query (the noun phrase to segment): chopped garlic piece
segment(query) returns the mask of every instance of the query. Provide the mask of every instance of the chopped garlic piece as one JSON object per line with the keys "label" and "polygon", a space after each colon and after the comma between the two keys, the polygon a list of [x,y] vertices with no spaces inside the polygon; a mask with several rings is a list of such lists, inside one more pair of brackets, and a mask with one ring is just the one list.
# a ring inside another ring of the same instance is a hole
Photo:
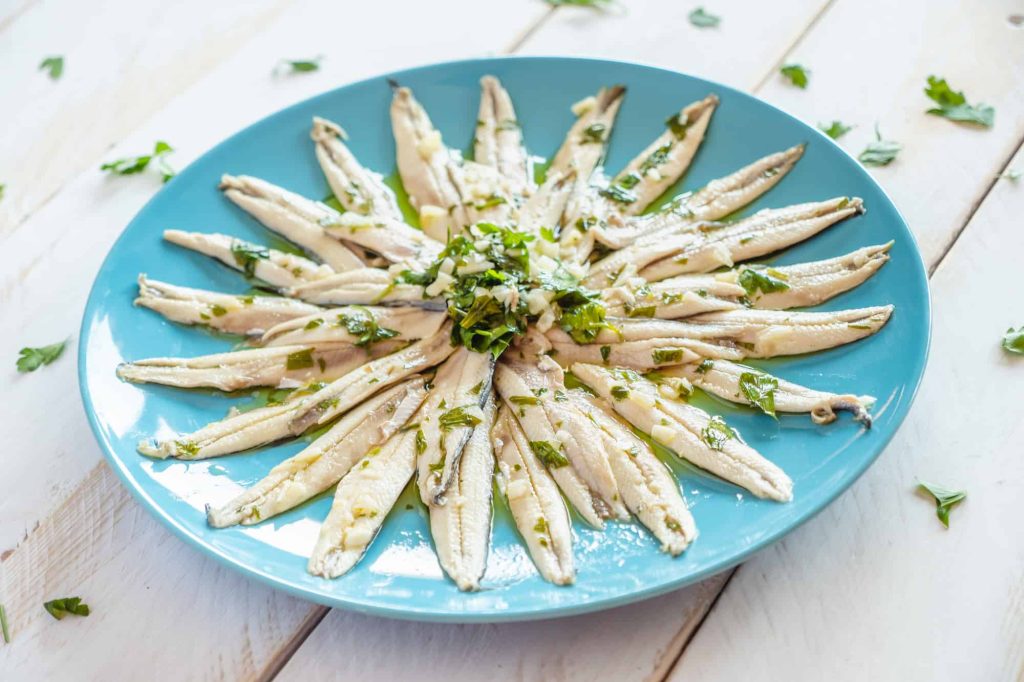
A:
{"label": "chopped garlic piece", "polygon": [[676,432],[673,428],[659,424],[656,424],[652,427],[651,434],[652,439],[664,445],[670,444],[676,436]]}
{"label": "chopped garlic piece", "polygon": [[434,130],[427,133],[422,139],[417,142],[416,147],[418,153],[422,159],[429,160],[433,154],[442,149],[442,138],[439,131]]}

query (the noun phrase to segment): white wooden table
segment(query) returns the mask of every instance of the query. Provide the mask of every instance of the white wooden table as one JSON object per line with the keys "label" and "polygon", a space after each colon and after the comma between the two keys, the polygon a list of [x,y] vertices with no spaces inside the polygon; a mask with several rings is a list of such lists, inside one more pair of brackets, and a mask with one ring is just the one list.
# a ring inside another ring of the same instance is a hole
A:
{"label": "white wooden table", "polygon": [[[6,605],[13,642],[0,645],[0,680],[356,679],[361,680],[599,679],[1024,680],[1024,538],[1019,517],[1024,493],[1024,365],[998,349],[1003,330],[1023,323],[1024,183],[998,178],[1008,168],[1024,169],[1024,5],[1010,0],[788,0],[784,2],[703,1],[707,10],[724,18],[718,29],[697,30],[685,18],[697,0],[622,0],[625,11],[601,13],[575,8],[552,9],[539,0],[319,1],[311,0],[93,0],[6,0],[0,4],[0,182],[7,185],[0,207],[0,353],[5,398],[0,423],[0,601]],[[30,375],[15,374],[17,349],[63,339],[77,330],[88,287],[112,240],[159,185],[157,177],[106,178],[97,169],[102,161],[147,151],[158,138],[173,143],[179,167],[236,129],[299,99],[375,73],[440,60],[507,53],[587,55],[648,62],[717,80],[747,90],[812,123],[836,118],[858,125],[841,143],[856,154],[871,137],[875,122],[905,149],[893,165],[872,171],[910,221],[933,276],[934,338],[926,379],[909,418],[880,460],[842,497],[814,520],[733,572],[651,601],[571,619],[508,625],[444,626],[399,622],[333,611],[283,595],[228,571],[180,542],[139,507],[115,479],[90,435],[78,396],[73,345],[58,363]],[[933,72],[998,109],[994,128],[980,132],[925,114],[924,79]],[[943,530],[930,503],[913,493],[915,477],[967,488],[970,496]],[[86,596],[94,614],[57,623],[41,608],[43,600],[71,594]],[[276,60],[325,55],[320,72],[272,78]],[[809,89],[799,91],[779,78],[779,65],[799,61],[812,70]],[[65,76],[55,82],[36,69],[43,56],[65,55]]]}

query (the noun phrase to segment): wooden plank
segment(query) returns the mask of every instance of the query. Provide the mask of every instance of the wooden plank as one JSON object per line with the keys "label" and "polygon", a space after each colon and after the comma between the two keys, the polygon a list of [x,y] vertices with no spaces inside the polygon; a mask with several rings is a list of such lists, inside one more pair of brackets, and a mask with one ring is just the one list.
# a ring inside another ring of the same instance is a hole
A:
{"label": "wooden plank", "polygon": [[485,674],[491,679],[544,680],[630,680],[661,679],[674,661],[677,652],[692,630],[680,630],[679,621],[697,625],[725,579],[720,576],[666,596],[598,613],[548,621],[487,625],[428,625],[369,617],[333,609],[277,676],[277,682],[301,681],[331,678],[427,682],[476,682]]}
{"label": "wooden plank", "polygon": [[[888,167],[870,169],[904,214],[920,244],[927,263],[935,263],[964,224],[994,180],[994,174],[1015,151],[1024,131],[1024,45],[1021,31],[1006,19],[1020,8],[1014,0],[997,0],[980,4],[964,0],[915,0],[893,3],[882,0],[839,0],[785,59],[811,68],[809,88],[801,91],[774,73],[756,94],[813,124],[837,119],[858,126],[840,141],[855,156],[874,138],[874,124],[878,122],[885,137],[904,144],[899,158]],[[982,100],[996,107],[996,124],[990,131],[959,125],[924,112],[934,104],[922,93],[929,74],[944,76],[955,89],[964,90],[972,104]]]}
{"label": "wooden plank", "polygon": [[[0,84],[0,101],[5,103],[5,124],[0,130],[0,182],[8,185],[0,208],[0,235],[6,234],[51,197],[64,184],[91,167],[108,148],[161,109],[173,97],[198,80],[276,18],[293,0],[232,0],[214,3],[192,0],[170,3],[146,3],[129,0],[107,0],[86,3],[66,2],[24,4],[0,23],[0,63],[5,64],[5,77]],[[56,82],[37,69],[44,56],[65,56],[64,75]]]}
{"label": "wooden plank", "polygon": [[747,91],[759,84],[828,4],[828,0],[793,0],[776,3],[751,3],[744,0],[716,0],[703,6],[710,12],[722,18],[717,28],[700,29],[690,24],[687,16],[700,2],[666,2],[662,0],[628,0],[615,9],[605,12],[573,7],[559,8],[545,24],[524,43],[520,51],[524,54],[563,54],[642,62],[715,80]]}
{"label": "wooden plank", "polygon": [[[76,679],[256,679],[290,650],[292,639],[315,623],[324,610],[247,579],[185,546],[139,506],[105,463],[98,463],[71,497],[62,504],[0,566],[0,596],[7,609],[12,643],[0,646],[0,665],[5,679],[36,680],[68,679],[71,670]],[[45,601],[66,596],[80,596],[93,609],[89,617],[56,621],[42,608]]]}
{"label": "wooden plank", "polygon": [[[934,329],[930,363],[914,410],[888,450],[852,489],[805,527],[748,562],[736,574],[684,654],[670,680],[791,679],[939,679],[1024,680],[1024,539],[1015,520],[1024,494],[1024,426],[1017,403],[1024,387],[1024,364],[998,347],[1004,329],[1024,323],[1019,308],[1002,306],[1000,296],[1017,291],[1024,240],[1019,218],[1024,208],[1024,187],[1002,180],[996,184],[932,279]],[[936,519],[933,502],[913,492],[916,478],[968,491],[968,499],[953,511],[948,531]],[[1024,169],[1024,149],[1010,165]]]}

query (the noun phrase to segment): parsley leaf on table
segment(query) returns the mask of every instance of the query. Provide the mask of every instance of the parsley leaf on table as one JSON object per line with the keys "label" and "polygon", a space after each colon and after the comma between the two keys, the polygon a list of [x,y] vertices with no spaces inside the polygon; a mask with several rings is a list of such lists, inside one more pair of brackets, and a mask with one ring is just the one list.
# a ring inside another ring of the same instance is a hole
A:
{"label": "parsley leaf on table", "polygon": [[163,182],[165,183],[175,176],[176,172],[166,161],[166,155],[174,151],[170,145],[163,141],[157,141],[151,154],[125,158],[102,164],[100,170],[123,176],[141,173],[155,160]]}
{"label": "parsley leaf on table", "polygon": [[323,59],[323,56],[319,55],[314,58],[306,60],[294,60],[282,59],[275,68],[275,72],[282,69],[287,70],[293,73],[306,73],[316,71],[320,69],[320,63]]}
{"label": "parsley leaf on table", "polygon": [[805,90],[808,84],[810,71],[803,66],[798,64],[788,64],[780,68],[780,73],[790,81],[794,85]]}
{"label": "parsley leaf on table", "polygon": [[44,607],[48,613],[56,619],[61,621],[66,615],[71,614],[79,616],[86,616],[90,615],[90,609],[88,605],[83,603],[80,597],[66,597],[49,601],[44,603]]}
{"label": "parsley leaf on table", "polygon": [[968,103],[962,91],[958,92],[953,90],[948,84],[945,79],[930,75],[927,80],[928,85],[923,92],[939,106],[927,110],[927,113],[941,116],[953,121],[975,124],[984,127],[993,127],[995,110],[992,106],[982,103],[972,105]]}
{"label": "parsley leaf on table", "polygon": [[919,482],[918,489],[934,498],[936,505],[936,514],[942,524],[947,528],[949,527],[949,514],[952,508],[966,498],[966,491],[955,491],[936,485],[923,482]]}
{"label": "parsley leaf on table", "polygon": [[882,166],[886,166],[896,158],[902,147],[899,143],[889,140],[883,140],[877,125],[875,126],[876,140],[869,143],[865,150],[857,157],[864,165]]}
{"label": "parsley leaf on table", "polygon": [[58,80],[62,76],[64,67],[64,60],[63,56],[51,56],[43,59],[39,66],[39,70],[47,71],[49,76],[53,80]]}
{"label": "parsley leaf on table", "polygon": [[847,126],[838,120],[834,120],[829,124],[819,122],[818,128],[833,140],[838,139],[851,130],[854,126]]}
{"label": "parsley leaf on table", "polygon": [[62,341],[57,343],[42,347],[37,348],[25,347],[20,350],[16,365],[19,372],[24,373],[35,371],[42,366],[52,364],[63,352],[67,341]]}
{"label": "parsley leaf on table", "polygon": [[698,7],[690,12],[688,16],[689,22],[694,26],[700,28],[713,28],[718,26],[721,20],[718,16],[707,13],[703,7]]}
{"label": "parsley leaf on table", "polygon": [[1003,336],[1001,345],[1008,352],[1016,354],[1024,354],[1024,325],[1015,331],[1011,326]]}
{"label": "parsley leaf on table", "polygon": [[[1004,178],[1012,182],[1016,183],[1024,174],[1021,170],[1013,168],[1007,170],[999,176],[1002,178]],[[0,197],[2,197],[2,190],[0,190]],[[1,184],[0,188],[2,188]]]}

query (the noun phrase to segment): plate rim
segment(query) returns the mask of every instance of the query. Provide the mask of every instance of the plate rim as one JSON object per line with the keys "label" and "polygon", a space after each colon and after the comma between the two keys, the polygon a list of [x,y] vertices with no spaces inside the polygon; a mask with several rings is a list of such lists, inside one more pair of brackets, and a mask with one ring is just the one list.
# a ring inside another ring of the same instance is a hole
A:
{"label": "plate rim", "polygon": [[923,290],[924,344],[919,370],[908,385],[908,398],[899,408],[892,431],[875,443],[872,453],[861,463],[847,471],[836,486],[798,520],[759,539],[734,555],[715,561],[699,571],[658,584],[573,604],[540,604],[533,608],[508,611],[453,612],[421,607],[411,603],[400,608],[376,602],[373,598],[335,597],[293,584],[287,579],[241,562],[195,535],[171,514],[158,505],[116,456],[97,418],[85,371],[90,334],[88,324],[95,316],[100,275],[131,228],[156,200],[163,188],[157,191],[132,217],[109,248],[94,276],[83,312],[78,334],[77,371],[80,395],[89,426],[106,461],[132,495],[147,511],[187,544],[219,563],[263,584],[307,601],[355,612],[401,620],[444,623],[493,623],[552,619],[599,611],[646,600],[680,589],[737,566],[796,530],[816,516],[850,488],[880,456],[903,425],[918,394],[930,357],[933,326],[930,281],[918,240],[899,208],[882,186],[848,151],[815,127],[759,97],[728,85],[686,72],[639,61],[544,54],[540,55],[511,55],[447,60],[381,73],[333,87],[276,110],[241,127],[202,153],[183,169],[182,173],[255,127],[318,99],[348,88],[389,78],[397,80],[414,73],[458,66],[479,65],[482,69],[490,64],[504,62],[576,62],[592,66],[618,64],[690,79],[731,96],[752,99],[805,130],[813,131],[819,144],[824,141],[855,162],[858,171],[890,205],[913,246],[911,257],[916,258],[915,278]]}

